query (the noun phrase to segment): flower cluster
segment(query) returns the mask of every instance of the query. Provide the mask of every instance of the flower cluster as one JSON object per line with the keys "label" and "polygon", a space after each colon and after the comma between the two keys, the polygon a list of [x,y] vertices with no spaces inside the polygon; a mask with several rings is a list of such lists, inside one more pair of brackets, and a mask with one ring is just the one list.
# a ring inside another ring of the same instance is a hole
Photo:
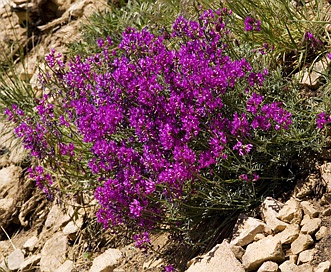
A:
{"label": "flower cluster", "polygon": [[322,46],[323,44],[321,40],[317,38],[310,32],[306,32],[304,35],[304,40],[308,42],[309,46],[311,46],[313,48],[317,48]]}
{"label": "flower cluster", "polygon": [[261,29],[261,21],[256,19],[257,18],[253,18],[248,16],[248,18],[247,16],[244,22],[244,30],[247,31],[260,31]]}
{"label": "flower cluster", "polygon": [[[164,36],[158,36],[145,29],[139,31],[130,27],[122,34],[122,40],[116,50],[111,50],[111,40],[97,40],[101,52],[83,59],[78,56],[69,62],[67,70],[52,51],[47,59],[61,88],[55,88],[39,102],[36,108],[41,119],[35,122],[29,117],[21,118],[15,133],[23,139],[26,148],[30,149],[36,157],[41,158],[58,154],[71,157],[76,156],[75,144],[62,142],[63,138],[58,130],[67,130],[72,123],[84,143],[89,143],[91,155],[88,165],[100,185],[95,191],[95,197],[101,206],[96,218],[107,227],[124,224],[137,231],[133,237],[140,248],[149,243],[148,231],[167,222],[167,216],[173,207],[179,207],[189,201],[195,185],[202,186],[208,176],[215,183],[219,177],[236,182],[258,181],[259,174],[242,168],[231,173],[222,170],[222,165],[235,157],[235,161],[244,160],[256,150],[252,140],[257,132],[287,130],[292,123],[291,113],[285,110],[280,102],[269,101],[257,91],[263,84],[267,71],[255,72],[245,58],[233,59],[227,53],[226,38],[229,32],[225,24],[229,11],[225,9],[214,12],[210,10],[204,11],[197,22],[180,17],[175,20],[170,38],[177,42],[177,46],[169,48]],[[245,22],[246,31],[259,31],[260,21],[248,17]],[[58,151],[52,154],[52,149],[47,140],[50,135],[58,138]],[[6,110],[9,118],[14,120],[18,114],[13,110]],[[63,113],[55,115],[53,107],[63,107]],[[52,104],[49,97],[56,97],[57,104]]]}
{"label": "flower cluster", "polygon": [[317,115],[316,121],[316,125],[318,129],[323,129],[326,124],[331,123],[331,115],[327,116],[325,112],[321,112],[321,113]]}

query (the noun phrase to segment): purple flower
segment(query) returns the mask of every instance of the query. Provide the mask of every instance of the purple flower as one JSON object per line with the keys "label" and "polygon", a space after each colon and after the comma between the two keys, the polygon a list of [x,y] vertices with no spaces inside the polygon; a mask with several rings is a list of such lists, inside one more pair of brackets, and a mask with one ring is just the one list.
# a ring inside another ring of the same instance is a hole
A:
{"label": "purple flower", "polygon": [[320,129],[324,128],[325,124],[326,126],[327,120],[326,114],[327,113],[323,112],[319,114],[318,115],[316,119],[316,126]]}
{"label": "purple flower", "polygon": [[249,17],[246,17],[244,24],[245,25],[244,30],[247,31],[260,31],[261,29],[261,21],[254,18],[247,16]]}

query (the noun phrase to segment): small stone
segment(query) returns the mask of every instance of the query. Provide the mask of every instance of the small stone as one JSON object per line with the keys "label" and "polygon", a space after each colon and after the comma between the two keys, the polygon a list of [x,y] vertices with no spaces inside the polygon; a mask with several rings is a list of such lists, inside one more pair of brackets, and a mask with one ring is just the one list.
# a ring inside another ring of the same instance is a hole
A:
{"label": "small stone", "polygon": [[292,262],[288,260],[289,261],[286,261],[279,265],[279,268],[280,272],[293,272],[297,270],[297,265]]}
{"label": "small stone", "polygon": [[275,237],[279,239],[280,240],[282,244],[289,244],[293,242],[299,235],[300,231],[299,225],[297,224],[290,224],[281,232],[276,234]]}
{"label": "small stone", "polygon": [[230,248],[230,244],[224,240],[221,244],[217,245],[210,251],[204,255],[200,257],[195,258],[189,263],[192,263],[186,271],[187,272],[199,272],[203,271],[214,272],[219,272],[221,267],[223,271],[240,272],[245,272],[245,271],[242,265],[236,258]]}
{"label": "small stone", "polygon": [[325,216],[330,216],[331,214],[331,208],[327,208],[323,210],[322,215]]}
{"label": "small stone", "polygon": [[73,261],[69,260],[66,260],[59,268],[54,271],[57,272],[69,272],[73,271],[74,265]]}
{"label": "small stone", "polygon": [[300,202],[293,198],[292,198],[288,200],[283,207],[279,212],[277,218],[287,223],[291,223],[300,224],[302,217],[302,211],[300,207]]}
{"label": "small stone", "polygon": [[268,262],[264,262],[260,267],[257,272],[277,272],[278,270],[278,264],[274,262],[270,261],[266,261]]}
{"label": "small stone", "polygon": [[15,249],[7,258],[7,265],[10,270],[18,270],[24,261],[24,256],[23,252],[19,249]]}
{"label": "small stone", "polygon": [[30,271],[32,267],[36,266],[39,262],[41,258],[41,255],[39,254],[35,255],[34,255],[30,257],[23,262],[20,267],[20,271]]}
{"label": "small stone", "polygon": [[315,233],[320,227],[321,223],[322,220],[319,218],[313,218],[309,220],[303,226],[302,225],[301,232],[305,234],[309,234],[311,235]]}
{"label": "small stone", "polygon": [[331,193],[326,193],[321,197],[320,204],[323,205],[327,205],[331,204]]}
{"label": "small stone", "polygon": [[291,250],[293,254],[298,254],[303,251],[309,248],[314,242],[314,241],[310,235],[308,234],[304,234],[300,233],[298,237],[292,242],[291,246]]}
{"label": "small stone", "polygon": [[252,217],[248,217],[244,215],[240,215],[238,219],[234,229],[234,233],[233,238],[230,243],[231,244],[240,246],[244,246],[250,243],[255,240],[254,239],[255,235],[259,233],[263,233],[265,229],[266,225],[266,224],[262,222],[262,221]]}
{"label": "small stone", "polygon": [[38,239],[36,236],[33,236],[30,238],[24,243],[23,248],[26,249],[31,252],[34,250],[39,240]]}
{"label": "small stone", "polygon": [[270,197],[267,197],[264,201],[261,206],[261,215],[264,221],[267,225],[269,227],[276,233],[285,229],[287,225],[288,224],[278,219],[277,216],[279,211],[283,206],[284,204]]}
{"label": "small stone", "polygon": [[303,217],[303,218],[300,224],[301,227],[307,223],[311,218],[309,215],[305,214]]}
{"label": "small stone", "polygon": [[311,217],[309,218],[314,218],[318,217],[319,213],[319,211],[314,208],[313,204],[312,204],[308,201],[303,201],[300,203],[303,210],[305,214],[309,215]]}
{"label": "small stone", "polygon": [[254,241],[258,241],[266,237],[263,233],[259,233],[255,235],[254,240]]}
{"label": "small stone", "polygon": [[90,272],[102,272],[111,271],[118,265],[120,258],[121,260],[122,255],[121,251],[117,249],[110,248],[100,255],[93,260],[93,262],[92,266],[89,271]]}
{"label": "small stone", "polygon": [[238,246],[230,244],[230,248],[233,253],[238,260],[242,260],[242,256],[244,255],[245,251],[241,246]]}
{"label": "small stone", "polygon": [[81,228],[83,224],[83,218],[81,217],[80,216],[77,220],[73,221],[71,221],[64,227],[63,232],[66,236],[67,234],[70,240],[74,240],[76,238],[76,234]]}
{"label": "small stone", "polygon": [[41,252],[40,269],[43,271],[49,271],[50,266],[51,267],[53,271],[60,267],[65,260],[66,258],[67,249],[68,243],[67,236],[60,232],[56,232],[49,240],[47,240],[42,249]]}
{"label": "small stone", "polygon": [[251,243],[247,247],[244,255],[242,258],[242,263],[245,269],[248,271],[256,270],[262,263],[266,261],[270,261],[279,262],[284,261],[285,257],[280,240],[270,235],[265,238],[259,241]]}
{"label": "small stone", "polygon": [[330,267],[331,265],[330,261],[326,261],[321,263],[315,268],[314,272],[329,272]]}
{"label": "small stone", "polygon": [[291,254],[287,256],[289,260],[290,261],[295,264],[297,263],[298,255],[292,254]]}
{"label": "small stone", "polygon": [[308,250],[303,251],[299,254],[298,258],[297,263],[298,264],[308,263],[312,261],[314,256],[315,250],[316,249],[310,249]]}
{"label": "small stone", "polygon": [[304,264],[298,265],[296,271],[294,272],[313,272],[313,266],[312,268],[311,264],[305,263]]}
{"label": "small stone", "polygon": [[318,241],[325,237],[327,233],[327,227],[323,226],[321,226],[319,230],[317,230],[319,231],[315,233],[315,237],[317,241]]}

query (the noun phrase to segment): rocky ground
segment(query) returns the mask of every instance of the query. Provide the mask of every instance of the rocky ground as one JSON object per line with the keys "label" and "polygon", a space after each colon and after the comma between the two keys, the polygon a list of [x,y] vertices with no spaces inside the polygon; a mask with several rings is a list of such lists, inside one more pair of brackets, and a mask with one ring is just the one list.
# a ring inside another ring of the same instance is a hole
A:
{"label": "rocky ground", "polygon": [[[128,242],[125,234],[117,234],[104,230],[95,223],[94,215],[96,208],[96,204],[91,196],[85,194],[82,199],[70,198],[50,203],[25,174],[29,162],[25,152],[12,138],[3,126],[0,127],[2,133],[0,144],[0,271],[20,271],[65,272],[82,271],[99,272],[162,271],[165,264],[164,259],[151,252],[141,252]],[[172,250],[165,234],[153,237],[153,243],[158,250],[167,252],[174,256],[182,256],[182,270],[189,272],[201,271],[218,272],[236,271],[281,272],[305,271],[323,272],[330,271],[331,253],[331,164],[327,162],[329,158],[329,149],[324,149],[324,161],[316,163],[315,172],[300,180],[293,191],[280,199],[267,198],[254,218],[241,215],[234,230],[233,238],[222,242],[206,254],[190,260],[190,248],[184,246],[180,249]],[[0,2],[0,46],[2,50],[1,61],[6,61],[4,56],[16,58],[16,75],[35,86],[38,72],[38,64],[49,51],[53,48],[62,53],[66,51],[65,43],[80,40],[79,26],[81,22],[96,10],[107,8],[106,1],[98,0],[67,0],[33,1],[27,3],[23,0],[8,1]],[[318,76],[329,63],[320,62],[309,75],[305,75],[301,83],[307,89],[316,89],[320,86]],[[28,18],[22,10],[26,9],[28,4],[33,14]],[[19,50],[24,47],[25,57],[21,62]],[[43,16],[41,17],[38,4],[42,6]],[[26,29],[27,21],[31,27]]]}

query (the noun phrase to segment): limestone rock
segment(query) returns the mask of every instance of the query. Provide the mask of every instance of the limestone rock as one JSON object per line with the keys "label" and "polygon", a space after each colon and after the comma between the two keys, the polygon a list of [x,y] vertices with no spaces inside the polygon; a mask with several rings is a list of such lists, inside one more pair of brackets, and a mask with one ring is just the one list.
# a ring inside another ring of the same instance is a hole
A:
{"label": "limestone rock", "polygon": [[331,164],[329,161],[328,163],[324,163],[320,168],[320,171],[322,179],[323,179],[327,186],[327,192],[330,193],[331,193]]}
{"label": "limestone rock", "polygon": [[329,65],[330,61],[328,58],[323,58],[323,59],[319,61],[314,64],[311,70],[306,69],[303,73],[303,75],[299,83],[300,84],[314,90],[318,88],[320,85],[321,74],[325,72]]}
{"label": "limestone rock", "polygon": [[279,268],[280,272],[293,272],[297,270],[297,265],[290,261],[287,261],[283,262],[283,263],[279,265]]}
{"label": "limestone rock", "polygon": [[301,232],[305,234],[309,234],[311,235],[315,233],[320,227],[321,223],[321,219],[319,218],[313,218],[309,220],[304,224],[301,229]]}
{"label": "limestone rock", "polygon": [[323,226],[321,226],[319,230],[315,233],[315,237],[317,241],[318,241],[325,237],[327,233],[327,227]]}
{"label": "limestone rock", "polygon": [[235,256],[231,250],[230,246],[225,240],[221,244],[217,245],[209,252],[198,259],[196,258],[192,265],[185,272],[199,272],[203,271],[214,272],[226,271],[237,272],[245,272],[245,271],[241,263],[237,260]]}
{"label": "limestone rock", "polygon": [[242,216],[240,216],[236,224],[235,229],[234,236],[230,243],[231,244],[240,246],[244,246],[254,241],[254,238],[256,234],[261,233],[265,230],[266,226],[266,224],[262,222],[262,221],[252,217]]}
{"label": "limestone rock", "polygon": [[68,10],[70,15],[75,18],[79,18],[79,17],[83,16],[85,6],[91,1],[85,0],[84,0],[70,6]]}
{"label": "limestone rock", "polygon": [[61,232],[57,232],[48,240],[47,241],[42,249],[41,253],[40,268],[43,272],[52,272],[59,268],[65,260],[66,259],[67,245],[68,241],[66,236],[62,233]]}
{"label": "limestone rock", "polygon": [[314,269],[314,272],[328,272],[330,268],[331,264],[330,261],[326,261],[321,263]]}
{"label": "limestone rock", "polygon": [[41,255],[39,254],[35,255],[33,255],[25,260],[21,265],[20,268],[20,270],[25,272],[26,271],[34,271],[34,267],[38,264],[41,258]]}
{"label": "limestone rock", "polygon": [[281,231],[285,229],[287,225],[286,223],[278,219],[277,216],[279,211],[283,206],[284,204],[270,197],[267,197],[262,204],[261,214],[264,221],[267,225],[270,228],[274,231],[277,232]]}
{"label": "limestone rock", "polygon": [[264,262],[257,271],[258,272],[278,272],[278,269],[279,267],[277,263],[269,261],[265,262]]}
{"label": "limestone rock", "polygon": [[93,261],[92,267],[90,268],[89,272],[104,272],[113,271],[117,264],[118,265],[120,258],[121,260],[122,255],[121,251],[117,249],[112,249],[112,248],[107,250],[102,254],[95,258]]}
{"label": "limestone rock", "polygon": [[305,214],[303,217],[303,218],[300,224],[301,227],[307,223],[311,218],[309,215]]}
{"label": "limestone rock", "polygon": [[238,246],[230,244],[230,247],[235,256],[238,260],[241,260],[243,255],[244,255],[245,251],[241,246]]}
{"label": "limestone rock", "polygon": [[35,247],[39,240],[38,239],[36,236],[33,236],[30,238],[24,243],[23,248],[26,249],[31,252],[32,251],[33,251]]}
{"label": "limestone rock", "polygon": [[314,242],[312,238],[309,234],[304,234],[300,233],[298,237],[292,242],[291,246],[291,250],[293,254],[298,254],[303,251],[309,248]]}
{"label": "limestone rock", "polygon": [[291,198],[291,199],[287,201],[283,207],[279,212],[277,217],[281,220],[287,223],[291,223],[300,224],[302,217],[302,211],[300,206],[300,202],[293,198]]}
{"label": "limestone rock", "polygon": [[55,230],[56,230],[65,224],[70,221],[71,217],[70,214],[64,212],[59,205],[54,204],[51,208],[48,214],[44,225],[46,229],[51,228],[51,227]]}
{"label": "limestone rock", "polygon": [[261,240],[248,245],[245,253],[242,259],[243,266],[247,271],[251,271],[257,269],[263,262],[268,261],[276,261],[274,262],[284,261],[285,257],[280,240],[275,238],[271,236],[269,236]]}
{"label": "limestone rock", "polygon": [[74,265],[73,261],[70,260],[66,260],[55,272],[69,272],[73,271]]}
{"label": "limestone rock", "polygon": [[300,253],[298,257],[297,264],[308,263],[310,263],[313,259],[315,251],[314,247],[313,249],[306,250],[301,252]]}
{"label": "limestone rock", "polygon": [[318,217],[319,213],[320,212],[316,209],[315,208],[309,201],[303,201],[300,203],[303,210],[305,214],[309,215],[311,219],[312,218]]}
{"label": "limestone rock", "polygon": [[20,249],[15,249],[7,258],[7,265],[9,269],[14,271],[19,269],[21,265],[24,261],[24,255]]}
{"label": "limestone rock", "polygon": [[80,216],[77,220],[73,221],[71,221],[64,227],[63,232],[66,235],[68,235],[69,239],[74,240],[76,236],[76,233],[79,231],[83,224],[83,218],[81,217]]}
{"label": "limestone rock", "polygon": [[299,225],[297,224],[290,224],[281,232],[276,234],[275,237],[280,240],[282,244],[289,244],[293,242],[299,235],[300,231]]}

